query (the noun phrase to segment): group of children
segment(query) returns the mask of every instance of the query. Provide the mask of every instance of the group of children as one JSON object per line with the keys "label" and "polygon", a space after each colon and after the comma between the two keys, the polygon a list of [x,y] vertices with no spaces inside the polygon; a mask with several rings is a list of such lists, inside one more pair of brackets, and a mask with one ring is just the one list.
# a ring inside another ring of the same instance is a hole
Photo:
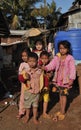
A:
{"label": "group of children", "polygon": [[[67,41],[61,41],[58,43],[58,47],[59,53],[55,54],[57,55],[51,60],[50,59],[49,53],[45,50],[44,49],[43,44],[40,40],[36,42],[36,47],[34,51],[32,52],[31,53],[29,49],[24,49],[22,52],[22,58],[23,62],[20,65],[19,69],[19,73],[18,77],[20,82],[21,82],[21,92],[19,106],[19,113],[17,117],[19,120],[24,114],[24,122],[26,123],[29,121],[31,109],[32,107],[33,115],[33,120],[35,124],[38,124],[39,122],[37,118],[38,114],[38,106],[39,106],[41,101],[43,100],[43,117],[46,118],[51,119],[55,121],[62,120],[65,118],[67,100],[67,96],[69,93],[69,91],[72,86],[74,79],[75,81],[76,76],[76,72],[74,60],[73,56],[70,53],[70,43]],[[59,92],[60,105],[60,109],[59,112],[56,112],[54,117],[50,118],[52,117],[48,114],[47,113],[48,104],[50,97],[49,93],[50,89],[50,80],[52,76],[52,82],[53,86],[52,91],[55,92]]]}

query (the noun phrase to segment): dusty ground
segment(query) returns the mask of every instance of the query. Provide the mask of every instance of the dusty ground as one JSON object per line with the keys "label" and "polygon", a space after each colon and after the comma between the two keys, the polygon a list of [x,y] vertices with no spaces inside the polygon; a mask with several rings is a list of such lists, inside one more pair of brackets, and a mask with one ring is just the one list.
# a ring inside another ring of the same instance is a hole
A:
{"label": "dusty ground", "polygon": [[[51,120],[41,118],[43,117],[41,115],[39,119],[40,120],[42,121],[41,124],[37,125],[34,124],[31,117],[30,121],[26,124],[23,124],[22,119],[18,120],[17,121],[16,116],[18,113],[18,109],[16,105],[12,105],[7,107],[4,111],[0,113],[0,130],[42,130],[40,129],[45,130],[50,130],[48,129],[53,130],[81,130],[81,95],[78,94],[76,90],[72,90],[72,91],[68,99],[68,102],[66,115],[65,119],[62,121],[55,122]],[[51,95],[51,99],[49,105],[49,113],[53,115],[54,115],[55,112],[59,110],[59,105],[58,101],[57,94],[52,93]],[[0,102],[3,103],[4,103],[4,99],[3,101]]]}

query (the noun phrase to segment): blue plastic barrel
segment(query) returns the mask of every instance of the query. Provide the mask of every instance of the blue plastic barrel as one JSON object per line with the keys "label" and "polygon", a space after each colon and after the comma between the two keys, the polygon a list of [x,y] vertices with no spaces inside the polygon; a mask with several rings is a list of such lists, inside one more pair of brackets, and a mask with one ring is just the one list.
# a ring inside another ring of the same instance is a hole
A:
{"label": "blue plastic barrel", "polygon": [[55,55],[58,51],[58,42],[64,40],[66,40],[70,42],[71,43],[72,53],[72,54],[76,61],[77,60],[81,60],[81,29],[75,29],[71,30],[65,31],[60,31],[56,33],[56,35],[54,39],[55,53]]}

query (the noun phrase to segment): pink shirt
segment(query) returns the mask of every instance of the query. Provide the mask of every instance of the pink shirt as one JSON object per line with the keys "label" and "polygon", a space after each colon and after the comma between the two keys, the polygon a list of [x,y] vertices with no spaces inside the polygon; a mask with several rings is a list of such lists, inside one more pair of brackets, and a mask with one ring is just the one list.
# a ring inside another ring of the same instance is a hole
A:
{"label": "pink shirt", "polygon": [[61,61],[60,57],[56,56],[54,58],[45,68],[45,70],[50,71],[51,70],[55,70],[54,79],[53,80],[56,84],[61,86],[64,87],[69,87],[69,80],[74,80],[76,77],[76,70],[73,56],[69,55],[67,55],[66,59],[63,61]]}
{"label": "pink shirt", "polygon": [[30,70],[26,72],[30,75],[30,80],[31,88],[33,89],[27,90],[30,92],[35,94],[39,93],[40,89],[40,77],[42,72],[41,69],[36,68],[33,70],[30,69]]}
{"label": "pink shirt", "polygon": [[[57,75],[57,80],[56,78],[57,84],[58,86],[67,87],[69,87],[68,84],[63,84],[64,74],[64,72],[65,60],[60,60],[60,63]],[[65,77],[69,78],[67,76]],[[68,79],[68,80],[69,80],[70,79]]]}
{"label": "pink shirt", "polygon": [[19,67],[19,75],[21,73],[24,68],[26,71],[29,70],[29,66],[28,63],[24,62],[22,62]]}

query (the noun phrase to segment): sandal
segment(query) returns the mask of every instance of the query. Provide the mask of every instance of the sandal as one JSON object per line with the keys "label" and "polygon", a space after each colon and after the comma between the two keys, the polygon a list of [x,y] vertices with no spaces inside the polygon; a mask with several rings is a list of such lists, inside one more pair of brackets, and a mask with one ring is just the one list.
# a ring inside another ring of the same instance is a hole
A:
{"label": "sandal", "polygon": [[55,116],[55,118],[54,116],[52,120],[56,122],[58,121],[58,116]]}
{"label": "sandal", "polygon": [[64,120],[65,116],[65,114],[61,114],[58,116],[58,120]]}
{"label": "sandal", "polygon": [[47,114],[43,114],[43,118],[50,119],[51,119],[51,115]]}
{"label": "sandal", "polygon": [[54,114],[57,116],[58,116],[62,113],[59,111]]}
{"label": "sandal", "polygon": [[61,113],[59,110],[57,113],[56,111],[54,118],[53,116],[53,121],[57,122],[58,120],[58,118]]}

